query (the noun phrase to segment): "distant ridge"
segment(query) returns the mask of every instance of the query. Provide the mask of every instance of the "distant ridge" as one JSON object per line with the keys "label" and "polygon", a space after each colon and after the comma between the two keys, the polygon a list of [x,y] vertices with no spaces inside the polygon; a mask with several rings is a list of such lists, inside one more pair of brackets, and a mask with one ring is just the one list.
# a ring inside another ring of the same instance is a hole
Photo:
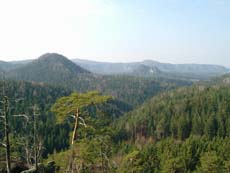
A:
{"label": "distant ridge", "polygon": [[140,76],[150,77],[154,76],[161,75],[161,72],[157,67],[153,66],[149,66],[142,64],[138,65],[135,69],[134,67],[132,74],[133,72],[133,75]]}
{"label": "distant ridge", "polygon": [[197,84],[199,85],[204,85],[209,86],[213,85],[218,86],[224,86],[222,85],[226,86],[224,85],[230,86],[230,73],[226,74],[222,76],[220,76],[213,78],[212,78],[206,82],[202,82],[202,81]]}
{"label": "distant ridge", "polygon": [[3,61],[0,61],[0,72],[6,72],[22,66],[25,65],[23,64],[25,63],[20,61],[20,63],[16,63]]}
{"label": "distant ridge", "polygon": [[10,78],[14,78],[22,80],[40,82],[47,82],[56,84],[60,84],[66,82],[75,77],[82,74],[90,74],[90,72],[77,65],[64,56],[56,53],[46,53],[38,58],[38,59],[32,61],[28,63],[22,67],[15,69],[9,72],[9,76]]}
{"label": "distant ridge", "polygon": [[[29,81],[33,83],[47,84],[56,86],[60,86],[73,91],[84,92],[92,90],[97,90],[104,94],[108,94],[113,96],[121,101],[126,103],[131,106],[136,106],[142,103],[147,99],[158,93],[163,90],[173,89],[178,86],[186,86],[191,84],[191,82],[187,81],[180,80],[162,79],[159,80],[154,77],[161,73],[157,68],[150,68],[143,65],[141,67],[137,66],[135,68],[134,75],[101,75],[92,73],[76,64],[64,56],[56,53],[48,53],[41,56],[37,59],[27,63],[21,67],[11,70],[6,73],[6,78],[19,81]],[[142,75],[150,75],[151,77],[146,78]]]}
{"label": "distant ridge", "polygon": [[41,56],[36,60],[33,62],[32,63],[38,62],[36,63],[42,65],[44,64],[42,63],[46,63],[47,68],[48,67],[52,67],[51,70],[53,70],[55,73],[57,69],[56,69],[57,67],[59,71],[61,70],[65,70],[70,72],[70,73],[74,75],[78,75],[80,73],[88,73],[90,72],[84,69],[78,65],[77,65],[70,60],[66,57],[60,54],[54,53],[46,53]]}
{"label": "distant ridge", "polygon": [[[229,69],[225,67],[220,65],[198,64],[179,64],[163,63],[151,60],[145,60],[140,62],[122,63],[97,62],[93,61],[78,59],[73,59],[73,62],[90,71],[95,73],[102,74],[141,74],[136,70],[140,69],[139,70],[147,72],[150,68],[155,69],[155,72],[161,72],[166,74],[163,76],[171,76],[179,78],[185,78],[206,79],[212,77],[219,76],[227,73],[230,72],[230,70]],[[146,73],[147,77],[151,75],[151,73],[147,73]],[[156,75],[156,73],[152,73],[152,74]],[[143,68],[145,67],[146,69]]]}
{"label": "distant ridge", "polygon": [[[39,71],[50,72],[57,74],[60,74],[54,68],[58,68],[61,76],[63,75],[67,77],[76,76],[83,74],[90,74],[90,72],[101,75],[126,75],[142,77],[162,77],[172,79],[180,79],[192,81],[207,80],[211,77],[216,77],[221,76],[230,72],[230,69],[220,65],[198,64],[180,64],[162,63],[157,61],[151,60],[146,60],[139,62],[122,63],[100,62],[88,60],[80,59],[75,59],[69,60],[64,56],[60,54],[56,53],[47,53],[34,60],[14,61],[8,62],[0,61],[0,72],[4,71],[10,74],[10,76],[25,80],[35,80],[42,81],[35,72],[35,70]],[[28,75],[24,73],[29,73],[34,72]],[[45,80],[50,82],[49,79]],[[27,71],[26,68],[30,68]],[[55,79],[56,82],[59,79]]]}

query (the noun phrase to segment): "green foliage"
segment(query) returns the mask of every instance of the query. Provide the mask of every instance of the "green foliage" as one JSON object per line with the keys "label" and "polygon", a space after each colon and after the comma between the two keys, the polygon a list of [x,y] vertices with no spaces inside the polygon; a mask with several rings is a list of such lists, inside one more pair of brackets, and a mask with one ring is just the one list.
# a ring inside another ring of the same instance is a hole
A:
{"label": "green foliage", "polygon": [[200,159],[200,167],[198,169],[199,172],[206,173],[220,173],[225,172],[224,169],[223,160],[217,155],[215,151],[210,151],[212,152],[207,152],[202,155]]}
{"label": "green foliage", "polygon": [[194,86],[187,88],[181,88],[174,91],[165,92],[154,97],[139,108],[122,117],[116,126],[123,130],[125,129],[127,134],[131,134],[130,137],[134,139],[138,136],[142,136],[146,138],[151,137],[157,140],[167,137],[173,136],[176,139],[184,140],[191,135],[208,136],[206,137],[212,138],[216,136],[225,137],[229,137],[230,131],[229,125],[230,119],[230,87],[212,87],[202,88]]}
{"label": "green foliage", "polygon": [[[72,91],[65,89],[65,88],[43,84],[24,82],[6,81],[6,93],[10,100],[10,130],[11,136],[16,139],[12,139],[13,141],[17,141],[17,146],[12,148],[14,153],[18,156],[24,159],[25,154],[25,150],[24,146],[28,141],[32,142],[32,138],[33,130],[32,124],[28,122],[25,118],[16,118],[11,115],[25,114],[29,117],[29,121],[33,120],[32,119],[32,107],[35,103],[38,106],[39,110],[37,129],[38,134],[39,138],[43,145],[43,158],[55,151],[59,152],[60,151],[69,148],[69,140],[68,136],[72,128],[72,124],[68,118],[66,122],[59,124],[55,124],[56,118],[53,113],[50,112],[50,109],[57,99],[61,97],[70,95]],[[110,100],[106,103],[102,105],[97,105],[98,108],[97,111],[101,111],[96,113],[93,107],[89,108],[90,116],[85,119],[87,126],[97,128],[102,127],[109,126],[112,121],[123,115],[124,112],[131,110],[130,106],[118,100]],[[0,138],[1,142],[4,139],[3,126],[2,120],[0,122]],[[88,137],[96,132],[88,129],[87,127],[86,131],[89,132]],[[85,136],[87,132],[81,132],[79,135]],[[0,81],[0,88],[2,88],[2,81]],[[2,147],[0,150],[4,154],[4,150]],[[113,136],[117,136],[116,135],[113,131]],[[101,98],[107,96],[100,96]],[[85,109],[83,113],[85,114]]]}
{"label": "green foliage", "polygon": [[175,80],[164,78],[157,79],[156,77],[152,78],[147,78],[130,76],[122,75],[116,75],[104,76],[96,74],[93,74],[77,65],[72,62],[62,55],[56,54],[46,54],[42,56],[38,59],[30,62],[6,73],[6,76],[11,79],[28,81],[42,83],[46,83],[61,86],[67,88],[72,91],[83,92],[87,92],[93,90],[97,90],[106,95],[111,95],[120,100],[132,106],[136,106],[142,104],[145,100],[150,98],[163,90],[172,89],[178,86],[184,86],[191,85],[191,82],[180,80]]}
{"label": "green foliage", "polygon": [[[175,172],[173,173],[194,172],[221,172],[229,172],[229,152],[228,151],[230,139],[228,138],[223,139],[218,137],[214,139],[210,140],[209,138],[203,137],[191,136],[184,141],[179,141],[172,138],[163,139],[159,142],[147,143],[139,149],[135,147],[131,147],[132,149],[126,154],[124,153],[122,162],[119,166],[118,172],[157,172],[168,173]],[[227,150],[228,154],[223,154]],[[136,144],[131,144],[134,146]]]}
{"label": "green foliage", "polygon": [[[124,115],[123,113],[132,110],[131,106],[119,100],[112,99],[108,96],[104,96],[95,91],[83,93],[73,92],[70,90],[41,84],[22,82],[7,82],[7,94],[10,99],[10,115],[24,113],[31,119],[32,111],[30,107],[36,103],[40,109],[39,112],[37,129],[39,137],[44,146],[43,153],[43,158],[49,154],[48,160],[55,160],[56,164],[60,167],[60,172],[64,172],[69,163],[69,157],[74,157],[75,164],[79,166],[80,172],[137,172],[156,173],[161,172],[165,173],[178,172],[230,172],[230,166],[230,88],[227,86],[216,86],[210,87],[196,86],[185,88],[180,88],[173,91],[168,91],[159,94],[135,110]],[[173,80],[172,83],[166,81],[158,81],[149,78],[145,79],[136,77],[120,76],[103,76],[96,87],[104,93],[112,93],[112,95],[135,105],[142,103],[146,99],[162,91],[174,88],[179,84]],[[23,119],[16,119],[11,116],[10,121],[11,125],[10,134],[12,145],[12,154],[14,158],[19,158],[25,161],[25,146],[24,139],[31,144],[32,125]],[[69,147],[69,135],[73,125],[67,115],[71,115],[76,113],[77,109],[80,109],[80,115],[84,116],[87,127],[78,129],[78,139],[70,150]],[[84,83],[78,83],[79,90],[89,90],[92,85],[85,87],[93,81],[84,79]],[[4,142],[4,135],[0,130],[0,140]],[[0,129],[2,124],[0,121]]]}
{"label": "green foliage", "polygon": [[[36,104],[39,108],[38,123],[37,130],[42,139],[41,143],[42,142],[45,146],[43,150],[43,156],[45,156],[49,153],[52,153],[54,149],[60,150],[69,147],[68,139],[64,138],[68,135],[70,128],[68,124],[58,125],[54,125],[55,118],[53,114],[49,113],[49,110],[57,98],[70,94],[70,91],[64,88],[40,84],[26,82],[22,82],[6,81],[6,94],[9,98],[10,108],[10,131],[12,137],[17,138],[12,140],[18,141],[14,143],[20,144],[20,146],[14,147],[12,152],[18,152],[19,155],[23,157],[25,156],[23,148],[26,142],[25,139],[30,138],[33,132],[33,128],[31,124],[24,118],[19,118],[13,117],[13,115],[26,114],[29,118],[30,123],[32,119],[32,106]],[[2,127],[2,121],[0,121],[0,129],[1,127],[0,136],[0,140],[4,138]],[[1,89],[4,82],[0,81],[0,87]],[[3,103],[0,103],[1,108]]]}
{"label": "green foliage", "polygon": [[176,158],[172,158],[168,160],[167,161],[163,167],[161,172],[164,173],[169,173],[186,172],[186,169],[184,163],[183,158],[177,157]]}
{"label": "green foliage", "polygon": [[143,171],[141,166],[142,164],[141,156],[139,151],[135,150],[136,151],[133,151],[125,156],[123,163],[123,166],[121,167],[125,168],[125,170],[123,169],[122,171],[122,169],[119,171],[124,172],[141,172]]}
{"label": "green foliage", "polygon": [[109,96],[104,96],[100,95],[97,91],[89,91],[91,92],[83,93],[77,93],[75,92],[68,96],[63,97],[57,100],[53,106],[52,105],[51,111],[55,113],[57,117],[57,120],[59,123],[64,121],[65,117],[68,115],[74,114],[78,111],[76,110],[80,110],[83,108],[87,107],[91,105],[95,105],[103,103],[107,101],[112,98]]}

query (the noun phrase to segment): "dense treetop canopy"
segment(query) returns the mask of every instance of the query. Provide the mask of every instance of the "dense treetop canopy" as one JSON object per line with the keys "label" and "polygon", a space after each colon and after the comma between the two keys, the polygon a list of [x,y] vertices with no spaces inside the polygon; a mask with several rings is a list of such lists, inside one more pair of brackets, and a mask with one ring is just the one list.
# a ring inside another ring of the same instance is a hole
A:
{"label": "dense treetop canopy", "polygon": [[75,92],[73,93],[69,96],[62,97],[56,101],[56,103],[52,106],[51,111],[55,113],[57,116],[57,122],[59,123],[61,122],[65,119],[66,115],[73,114],[80,109],[91,105],[98,104],[105,102],[111,99],[113,97],[100,95],[100,93],[96,91],[89,91],[91,92],[83,93],[79,93]]}

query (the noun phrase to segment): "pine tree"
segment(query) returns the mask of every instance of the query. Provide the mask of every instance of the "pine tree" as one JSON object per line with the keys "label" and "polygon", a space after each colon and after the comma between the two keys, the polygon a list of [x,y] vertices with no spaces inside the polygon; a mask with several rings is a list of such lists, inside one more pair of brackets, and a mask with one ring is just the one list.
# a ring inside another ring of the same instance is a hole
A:
{"label": "pine tree", "polygon": [[82,125],[86,126],[85,122],[82,116],[81,115],[81,111],[85,108],[90,106],[104,103],[111,99],[111,97],[109,96],[104,96],[100,95],[97,91],[90,91],[92,92],[82,93],[73,93],[69,96],[63,97],[57,100],[50,110],[56,114],[57,120],[58,124],[59,123],[63,122],[68,115],[72,115],[72,116],[75,120],[75,121],[71,142],[72,154],[69,165],[68,171],[73,172],[74,169],[77,169],[75,164],[75,167],[74,165],[74,160],[75,154],[73,148],[74,142],[77,136],[77,132],[79,125],[80,124],[84,124]]}

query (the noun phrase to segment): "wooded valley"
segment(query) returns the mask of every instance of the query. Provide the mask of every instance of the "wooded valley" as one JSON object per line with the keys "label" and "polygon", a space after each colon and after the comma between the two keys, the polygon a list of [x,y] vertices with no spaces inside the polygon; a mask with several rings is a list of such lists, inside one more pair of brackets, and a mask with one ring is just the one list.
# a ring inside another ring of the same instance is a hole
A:
{"label": "wooded valley", "polygon": [[[77,60],[72,61],[61,55],[56,54],[46,54],[33,61],[27,61],[19,63],[0,62],[0,70],[2,74],[0,82],[1,101],[0,137],[0,173],[38,172],[52,173],[56,172],[81,173],[116,173],[181,173],[185,172],[206,173],[230,173],[230,77],[228,68],[220,67],[192,65],[176,66],[168,64],[148,62],[131,64],[115,64],[84,62]],[[193,69],[189,71],[190,67],[200,69],[192,73]],[[106,74],[102,72],[107,70],[111,67],[111,71]],[[126,67],[132,68],[128,72]],[[205,67],[206,71],[200,71]]]}

